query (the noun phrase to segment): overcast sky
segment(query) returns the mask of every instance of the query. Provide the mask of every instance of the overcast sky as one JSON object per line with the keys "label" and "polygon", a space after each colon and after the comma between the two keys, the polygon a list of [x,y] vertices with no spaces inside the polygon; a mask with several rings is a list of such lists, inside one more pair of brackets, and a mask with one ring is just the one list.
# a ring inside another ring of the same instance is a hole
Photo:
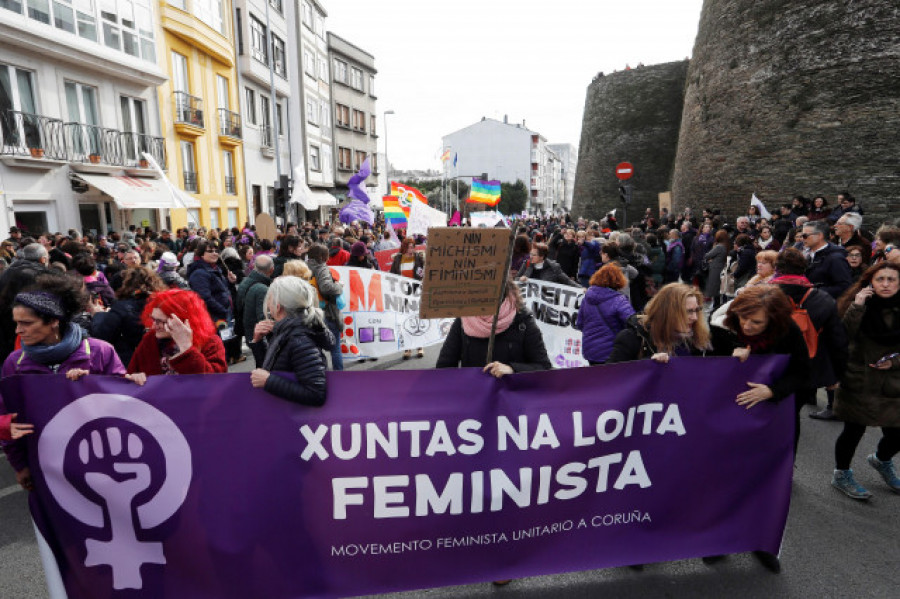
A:
{"label": "overcast sky", "polygon": [[387,109],[396,113],[387,117],[388,155],[395,169],[440,169],[441,137],[487,117],[501,120],[507,114],[511,123],[525,120],[527,127],[544,135],[550,143],[570,143],[578,149],[586,89],[599,70],[608,73],[641,63],[648,65],[683,59],[691,55],[703,0],[452,0],[444,3],[427,0],[320,0],[327,11],[326,28],[375,56],[379,151],[383,151],[385,129],[382,114]]}

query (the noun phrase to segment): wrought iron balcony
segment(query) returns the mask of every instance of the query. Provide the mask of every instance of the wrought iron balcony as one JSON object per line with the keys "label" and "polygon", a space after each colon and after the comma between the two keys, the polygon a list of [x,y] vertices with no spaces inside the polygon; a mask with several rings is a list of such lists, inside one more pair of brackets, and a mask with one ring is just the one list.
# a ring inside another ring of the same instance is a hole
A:
{"label": "wrought iron balcony", "polygon": [[124,158],[123,149],[120,143],[121,131],[114,129],[109,129],[81,123],[70,122],[64,124],[65,138],[65,143],[69,160],[73,162],[120,166],[124,165]]}
{"label": "wrought iron balcony", "polygon": [[202,99],[190,95],[184,92],[174,91],[175,122],[187,124],[202,128],[204,128],[204,118],[202,104]]}
{"label": "wrought iron balcony", "polygon": [[242,135],[241,124],[241,119],[240,115],[229,110],[220,108],[218,109],[219,135],[240,139]]}
{"label": "wrought iron balcony", "polygon": [[0,136],[2,140],[0,147],[0,153],[8,155],[15,155],[62,160],[66,160],[66,148],[63,122],[59,119],[55,119],[39,115],[17,111],[8,110],[0,115]]}
{"label": "wrought iron balcony", "polygon": [[183,179],[184,179],[184,190],[190,192],[197,193],[198,189],[197,184],[197,172],[185,171]]}
{"label": "wrought iron balcony", "polygon": [[225,188],[226,194],[231,195],[236,195],[236,181],[235,177],[225,176]]}
{"label": "wrought iron balcony", "polygon": [[163,170],[167,169],[165,144],[165,140],[161,137],[157,137],[139,133],[129,132],[120,132],[120,139],[126,166],[145,168],[149,168],[149,165],[142,154],[146,153],[152,156]]}

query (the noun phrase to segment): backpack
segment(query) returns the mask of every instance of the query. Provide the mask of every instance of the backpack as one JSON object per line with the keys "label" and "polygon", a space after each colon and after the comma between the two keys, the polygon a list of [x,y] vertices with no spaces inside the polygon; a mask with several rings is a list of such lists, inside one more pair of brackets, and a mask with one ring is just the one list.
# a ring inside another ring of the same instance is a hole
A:
{"label": "backpack", "polygon": [[792,318],[794,322],[800,330],[806,343],[808,351],[809,357],[813,358],[816,354],[818,350],[818,341],[819,331],[817,330],[804,305],[807,298],[814,289],[810,287],[804,295],[800,302],[796,303],[789,297],[792,307]]}

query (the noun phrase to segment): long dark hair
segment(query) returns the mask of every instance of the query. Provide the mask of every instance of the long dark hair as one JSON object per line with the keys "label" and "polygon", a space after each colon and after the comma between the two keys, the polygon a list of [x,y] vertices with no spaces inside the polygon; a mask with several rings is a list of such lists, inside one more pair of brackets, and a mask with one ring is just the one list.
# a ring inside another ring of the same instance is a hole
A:
{"label": "long dark hair", "polygon": [[854,301],[856,296],[862,288],[870,285],[876,274],[880,271],[886,269],[894,269],[900,277],[900,265],[888,261],[884,261],[866,269],[855,283],[840,296],[837,305],[839,315],[842,317],[850,306]]}

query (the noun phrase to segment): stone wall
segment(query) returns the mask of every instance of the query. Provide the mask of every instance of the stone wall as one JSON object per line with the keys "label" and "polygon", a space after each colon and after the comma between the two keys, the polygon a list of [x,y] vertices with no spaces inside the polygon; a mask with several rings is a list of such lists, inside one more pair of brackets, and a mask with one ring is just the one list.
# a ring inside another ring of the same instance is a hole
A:
{"label": "stone wall", "polygon": [[633,201],[627,208],[628,222],[638,221],[648,206],[657,211],[658,193],[669,190],[682,111],[685,81],[688,69],[688,60],[638,68],[596,77],[587,90],[574,191],[572,215],[598,219],[617,207],[621,222],[622,203],[619,199],[618,184],[614,171],[616,165],[625,160],[635,166],[635,176],[629,181],[633,187]]}
{"label": "stone wall", "polygon": [[[771,209],[795,195],[826,195],[831,206],[838,191],[850,190],[867,214],[865,225],[873,227],[886,217],[900,215],[900,1],[888,0],[706,0],[688,74],[672,187],[674,207],[722,206],[730,218],[745,213],[751,193],[755,191]],[[593,121],[586,110],[582,145]]]}

